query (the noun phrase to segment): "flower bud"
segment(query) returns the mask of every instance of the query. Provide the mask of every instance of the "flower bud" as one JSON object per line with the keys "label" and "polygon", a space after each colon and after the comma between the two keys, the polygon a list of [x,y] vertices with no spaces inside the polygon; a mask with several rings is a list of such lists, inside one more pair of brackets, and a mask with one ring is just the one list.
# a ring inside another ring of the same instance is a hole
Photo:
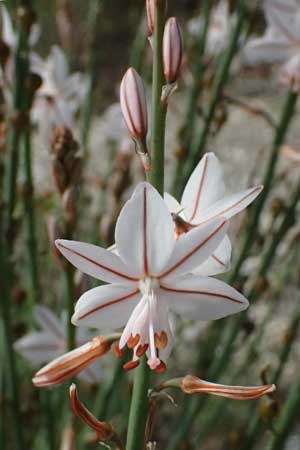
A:
{"label": "flower bud", "polygon": [[154,31],[155,15],[155,0],[146,0],[147,21],[148,27],[148,35],[150,36],[152,35]]}
{"label": "flower bud", "polygon": [[107,422],[102,422],[96,419],[93,415],[83,404],[80,400],[77,393],[76,385],[72,384],[69,391],[70,395],[70,399],[71,407],[74,413],[83,423],[87,425],[91,428],[96,432],[98,441],[102,441],[111,440],[115,433],[113,428],[111,424]]}
{"label": "flower bud", "polygon": [[134,68],[129,68],[123,77],[120,88],[120,97],[121,107],[125,123],[132,137],[137,140],[145,139],[148,129],[147,108],[145,91],[142,79],[141,78]]}
{"label": "flower bud", "polygon": [[71,378],[79,373],[96,360],[108,352],[112,344],[120,336],[112,335],[111,337],[107,338],[103,336],[96,337],[90,341],[74,350],[71,351],[54,360],[37,372],[33,379],[33,384],[38,387],[45,387],[55,385],[63,382]]}
{"label": "flower bud", "polygon": [[182,379],[181,384],[181,389],[184,393],[189,394],[209,394],[235,400],[254,400],[259,398],[264,395],[272,393],[276,388],[274,384],[270,384],[259,386],[252,387],[244,386],[230,386],[218,384],[213,383],[202,380],[194,376],[188,375]]}
{"label": "flower bud", "polygon": [[183,42],[181,30],[177,20],[175,17],[173,17],[168,19],[165,27],[163,39],[163,56],[164,74],[166,79],[169,84],[176,82],[178,78],[180,70],[182,60]]}
{"label": "flower bud", "polygon": [[76,221],[77,207],[77,194],[76,189],[75,187],[71,187],[67,189],[66,189],[62,197],[62,202],[64,214],[64,217],[67,224],[72,227],[74,226]]}

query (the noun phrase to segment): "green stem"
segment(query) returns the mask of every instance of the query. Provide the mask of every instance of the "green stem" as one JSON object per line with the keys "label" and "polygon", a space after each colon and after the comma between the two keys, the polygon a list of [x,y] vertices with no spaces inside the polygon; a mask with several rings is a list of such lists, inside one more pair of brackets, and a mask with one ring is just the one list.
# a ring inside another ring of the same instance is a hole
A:
{"label": "green stem", "polygon": [[[152,164],[149,180],[156,189],[163,195],[164,189],[164,158],[165,134],[166,106],[160,101],[164,80],[162,53],[162,43],[165,19],[164,16],[165,12],[166,0],[156,0],[155,19],[153,46],[153,66],[152,109],[151,152]],[[146,423],[148,410],[148,393],[150,373],[145,356],[140,361],[139,367],[136,370],[129,417],[126,450],[142,450],[144,444]]]}
{"label": "green stem", "polygon": [[263,181],[264,189],[254,204],[252,213],[250,214],[250,218],[245,235],[245,239],[238,258],[230,275],[229,284],[237,280],[242,265],[251,250],[262,210],[269,195],[272,185],[274,175],[281,147],[289,128],[291,120],[295,110],[298,94],[290,91],[287,96],[286,101],[278,128],[274,138],[272,149],[268,164],[265,173]]}
{"label": "green stem", "polygon": [[74,271],[72,266],[68,264],[66,268],[64,273],[65,277],[66,290],[67,310],[68,317],[67,318],[67,330],[68,350],[71,350],[75,348],[75,326],[72,324],[71,319],[74,312],[75,287],[74,282]]}
{"label": "green stem", "polygon": [[208,111],[207,112],[205,122],[203,127],[195,137],[192,143],[190,151],[185,165],[183,171],[181,182],[179,186],[181,190],[186,183],[193,170],[197,164],[203,153],[207,140],[212,122],[214,118],[216,109],[221,97],[223,88],[227,81],[232,61],[237,49],[237,45],[241,32],[244,21],[245,13],[245,7],[244,0],[240,0],[238,7],[238,15],[236,23],[231,35],[228,47],[221,60],[214,82],[212,90],[212,96]]}

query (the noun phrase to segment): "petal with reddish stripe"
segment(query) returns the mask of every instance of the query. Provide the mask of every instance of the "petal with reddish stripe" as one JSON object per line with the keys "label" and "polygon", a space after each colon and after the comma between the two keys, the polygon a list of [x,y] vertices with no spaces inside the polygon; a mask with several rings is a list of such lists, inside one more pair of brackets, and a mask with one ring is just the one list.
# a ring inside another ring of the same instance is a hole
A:
{"label": "petal with reddish stripe", "polygon": [[227,284],[217,279],[206,277],[201,277],[192,275],[188,275],[179,280],[172,281],[172,283],[165,283],[161,284],[160,296],[162,301],[168,301],[170,309],[191,319],[204,321],[220,319],[229,315],[237,313],[247,308],[249,304],[245,297]]}
{"label": "petal with reddish stripe", "polygon": [[191,273],[204,276],[212,276],[220,274],[226,272],[230,270],[231,263],[232,247],[229,237],[226,235],[224,239],[223,239],[221,243],[210,257],[202,264]]}
{"label": "petal with reddish stripe", "polygon": [[177,240],[172,256],[168,264],[160,275],[158,279],[169,280],[185,274],[194,270],[210,257],[219,245],[225,236],[228,226],[227,220],[220,219],[216,219],[202,226],[195,228]]}
{"label": "petal with reddish stripe", "polygon": [[132,283],[137,281],[137,276],[130,271],[118,256],[100,247],[94,245],[76,241],[64,240],[59,239],[55,241],[56,246],[69,262],[81,271],[95,278],[111,283]]}
{"label": "petal with reddish stripe", "polygon": [[181,202],[182,206],[183,207],[188,221],[199,221],[201,218],[201,213],[217,201],[224,195],[225,189],[223,178],[223,171],[218,159],[213,153],[206,153],[203,157],[190,177],[184,190]]}
{"label": "petal with reddish stripe", "polygon": [[255,186],[244,191],[234,194],[228,196],[222,199],[217,202],[212,206],[204,211],[201,216],[200,223],[203,223],[214,218],[221,217],[228,219],[242,211],[244,209],[255,200],[255,198],[259,195],[263,188],[263,186]]}
{"label": "petal with reddish stripe", "polygon": [[134,273],[138,273],[142,276],[151,274],[154,275],[160,272],[166,264],[173,250],[175,243],[173,220],[164,201],[157,191],[149,183],[140,183],[133,194],[130,200],[126,203],[121,212],[116,225],[116,244],[118,253],[120,257],[131,269]]}
{"label": "petal with reddish stripe", "polygon": [[72,318],[72,324],[80,326],[88,326],[100,329],[105,328],[111,329],[118,328],[124,325],[129,318],[131,313],[141,297],[140,292],[137,287],[122,285],[106,285],[91,289],[81,296],[75,307],[75,312]]}

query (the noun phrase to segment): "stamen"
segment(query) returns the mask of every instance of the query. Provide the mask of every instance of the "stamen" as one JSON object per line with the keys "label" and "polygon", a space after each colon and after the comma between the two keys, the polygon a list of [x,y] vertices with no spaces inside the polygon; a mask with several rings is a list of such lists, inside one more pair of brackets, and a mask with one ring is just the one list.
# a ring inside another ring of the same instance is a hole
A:
{"label": "stamen", "polygon": [[132,360],[128,362],[123,365],[123,369],[127,371],[129,371],[135,368],[139,365],[139,360]]}
{"label": "stamen", "polygon": [[133,337],[132,333],[131,335],[127,342],[127,345],[129,349],[133,349],[138,343],[140,339],[140,335],[138,334],[137,334]]}
{"label": "stamen", "polygon": [[116,357],[118,358],[122,358],[124,354],[124,353],[120,348],[118,344],[113,347],[113,351]]}
{"label": "stamen", "polygon": [[168,337],[165,331],[161,331],[161,334],[155,333],[155,344],[157,349],[160,350],[164,349],[167,346],[168,342]]}
{"label": "stamen", "polygon": [[143,345],[139,345],[136,351],[136,356],[139,358],[145,354],[149,347],[149,344],[147,343]]}
{"label": "stamen", "polygon": [[150,368],[151,369],[156,371],[160,366],[161,364],[161,362],[159,358],[155,357],[156,358],[149,358],[147,362],[147,363]]}
{"label": "stamen", "polygon": [[156,367],[155,372],[158,373],[163,373],[165,372],[167,368],[165,363],[162,361],[160,361],[160,363],[158,367]]}

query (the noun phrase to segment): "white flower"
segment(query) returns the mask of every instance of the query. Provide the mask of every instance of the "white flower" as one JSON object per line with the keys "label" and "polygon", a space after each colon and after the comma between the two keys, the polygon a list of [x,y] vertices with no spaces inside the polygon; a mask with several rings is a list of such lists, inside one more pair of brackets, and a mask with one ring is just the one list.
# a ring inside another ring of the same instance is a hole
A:
{"label": "white flower", "polygon": [[207,259],[223,240],[227,229],[227,222],[222,217],[212,220],[194,229],[177,241],[175,237],[173,220],[164,201],[155,189],[147,183],[140,183],[129,200],[122,209],[116,225],[115,238],[118,255],[99,247],[81,242],[62,240],[56,241],[57,247],[70,262],[80,270],[109,284],[89,290],[77,302],[72,321],[75,325],[94,327],[100,329],[105,327],[118,328],[125,325],[119,345],[121,349],[126,345],[134,350],[133,360],[123,367],[127,369],[135,367],[140,356],[147,352],[149,368],[159,371],[165,370],[165,362],[172,348],[172,335],[169,324],[169,309],[191,318],[205,321],[218,319],[243,310],[248,307],[248,301],[238,292],[223,282],[210,278],[191,275],[191,271],[197,267]]}
{"label": "white flower", "polygon": [[244,50],[244,59],[247,64],[254,65],[258,63],[282,63],[281,80],[284,84],[289,85],[296,93],[300,88],[300,3],[295,0],[265,0],[264,4],[264,8],[267,24],[267,28],[264,35],[260,38],[250,40]]}
{"label": "white flower", "polygon": [[[173,216],[176,226],[177,235],[179,236],[184,233],[206,223],[212,219],[221,217],[229,219],[247,207],[258,195],[262,191],[262,186],[256,186],[241,192],[234,194],[225,196],[225,189],[224,178],[222,168],[216,156],[212,153],[206,153],[195,169],[187,183],[180,203],[169,194],[165,193],[164,197],[169,209]],[[222,273],[230,269],[231,257],[231,243],[227,235],[215,251],[212,256],[193,272],[201,275],[210,276]]]}
{"label": "white flower", "polygon": [[[231,28],[231,19],[228,6],[228,2],[225,0],[221,0],[217,6],[212,10],[206,42],[206,53],[210,55],[215,55],[220,53],[227,45],[230,32]],[[203,28],[204,26],[204,22],[202,16],[201,17],[197,17],[189,21],[188,28],[191,34],[197,37]]]}
{"label": "white flower", "polygon": [[57,126],[66,126],[72,129],[74,128],[75,116],[83,104],[87,89],[87,84],[84,76],[80,73],[69,74],[67,59],[62,50],[57,46],[53,46],[51,50],[50,54],[46,60],[42,60],[37,54],[32,55],[32,70],[41,76],[43,82],[37,93],[33,109],[33,120],[38,124],[45,139],[48,140],[50,134],[53,128]]}
{"label": "white flower", "polygon": [[[47,308],[43,306],[35,306],[35,318],[37,324],[42,330],[32,332],[19,339],[14,345],[15,350],[18,352],[36,368],[42,364],[47,363],[59,357],[67,351],[67,340],[65,330],[65,325],[64,321],[59,321],[53,313]],[[92,364],[86,369],[80,373],[79,378],[90,384],[95,384],[99,382],[100,376],[100,367],[98,362]],[[76,345],[79,346],[87,342],[90,338],[84,329],[79,329],[77,333]]]}

